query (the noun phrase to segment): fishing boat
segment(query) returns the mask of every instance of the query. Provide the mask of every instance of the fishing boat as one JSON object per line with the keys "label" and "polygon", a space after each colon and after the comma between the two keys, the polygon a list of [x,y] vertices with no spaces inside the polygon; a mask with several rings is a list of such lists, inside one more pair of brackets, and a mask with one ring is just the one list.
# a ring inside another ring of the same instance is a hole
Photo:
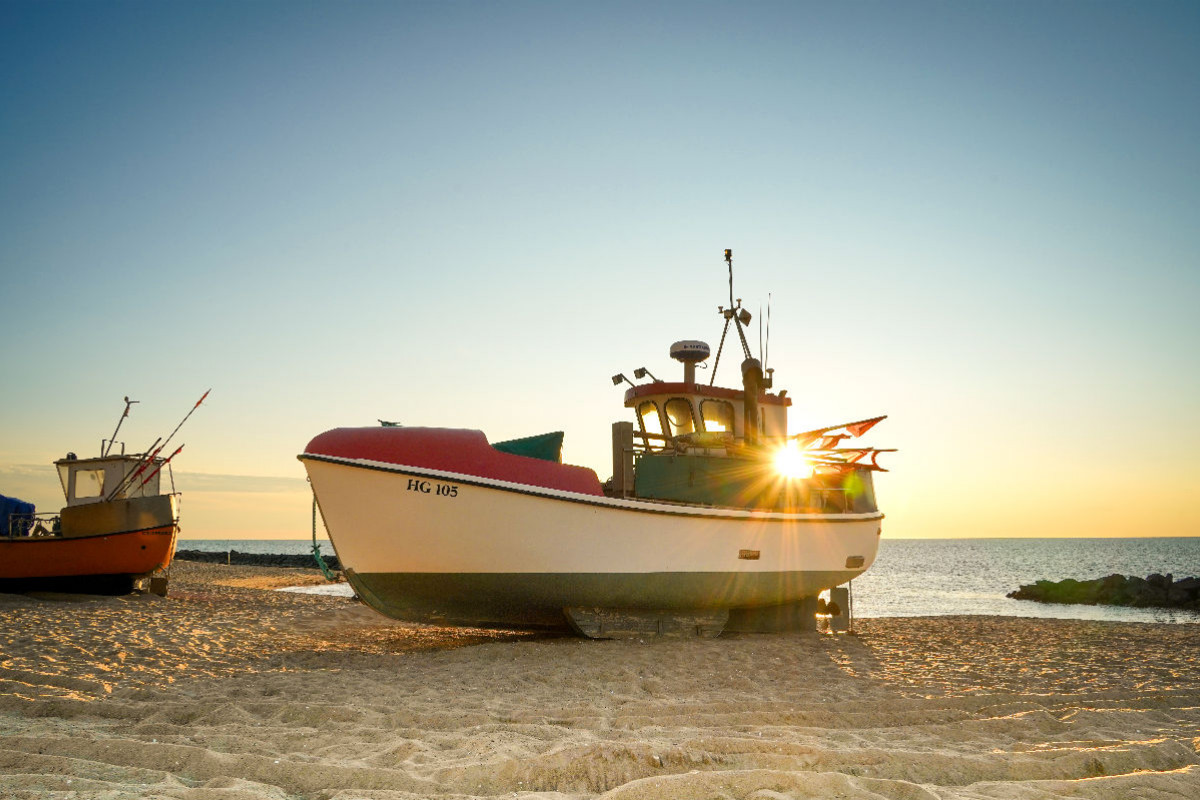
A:
{"label": "fishing boat", "polygon": [[169,455],[162,454],[167,442],[160,438],[145,453],[125,453],[114,439],[134,402],[125,397],[125,408],[112,438],[102,441],[100,456],[82,459],[71,452],[54,462],[67,504],[55,513],[38,513],[33,505],[10,498],[0,499],[0,591],[23,591],[37,587],[61,591],[126,593],[136,588],[166,595],[168,570],[179,529],[180,494],[175,491],[170,461],[182,450],[182,445]]}
{"label": "fishing boat", "polygon": [[[822,606],[821,592],[843,585],[871,566],[877,553],[883,515],[877,508],[873,484],[880,448],[842,446],[884,420],[883,416],[789,435],[786,416],[793,399],[785,391],[773,391],[774,371],[752,356],[744,333],[752,318],[732,292],[732,254],[728,250],[730,305],[717,307],[725,325],[708,384],[698,382],[696,370],[712,355],[706,342],[685,339],[671,345],[670,356],[682,365],[682,380],[661,381],[643,368],[633,372],[639,384],[618,373],[612,384],[628,384],[623,402],[634,418],[612,424],[612,477],[603,484],[592,469],[561,463],[562,432],[493,443],[480,430],[395,426],[336,428],[315,436],[300,455],[329,535],[350,584],[362,600],[384,615],[404,620],[471,626],[570,629],[589,636],[664,634],[713,636],[724,630],[753,631],[811,629]],[[714,385],[726,335],[733,329],[742,348],[740,389]]]}

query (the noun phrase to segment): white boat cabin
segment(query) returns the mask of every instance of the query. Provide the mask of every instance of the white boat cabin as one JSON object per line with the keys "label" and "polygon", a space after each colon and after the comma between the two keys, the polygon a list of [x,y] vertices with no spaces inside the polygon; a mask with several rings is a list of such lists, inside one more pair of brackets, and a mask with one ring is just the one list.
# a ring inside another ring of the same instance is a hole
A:
{"label": "white boat cabin", "polygon": [[134,476],[144,457],[137,455],[124,455],[80,459],[70,452],[66,457],[55,462],[68,507],[119,499],[155,496],[159,494],[162,459],[153,459],[138,475]]}

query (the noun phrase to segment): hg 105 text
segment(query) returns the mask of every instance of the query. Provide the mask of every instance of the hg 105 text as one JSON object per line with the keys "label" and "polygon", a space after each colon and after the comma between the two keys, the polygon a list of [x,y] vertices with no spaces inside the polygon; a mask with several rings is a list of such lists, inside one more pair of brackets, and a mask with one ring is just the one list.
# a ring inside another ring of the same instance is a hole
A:
{"label": "hg 105 text", "polygon": [[425,480],[410,478],[407,485],[407,490],[428,494],[434,494],[438,496],[451,497],[457,497],[458,493],[458,487],[454,485],[443,484]]}

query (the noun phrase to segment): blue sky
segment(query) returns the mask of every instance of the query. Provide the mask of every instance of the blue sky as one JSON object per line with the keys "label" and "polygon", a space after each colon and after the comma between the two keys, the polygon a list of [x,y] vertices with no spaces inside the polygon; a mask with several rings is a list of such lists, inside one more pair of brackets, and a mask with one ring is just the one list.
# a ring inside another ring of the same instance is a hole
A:
{"label": "blue sky", "polygon": [[494,440],[562,428],[567,459],[609,474],[609,423],[626,415],[608,376],[644,365],[660,377],[678,372],[666,351],[676,338],[718,339],[726,285],[722,249],[734,248],[738,293],[755,313],[772,296],[771,366],[794,399],[793,430],[889,413],[870,441],[901,448],[878,481],[888,536],[1200,535],[1200,513],[1185,499],[1200,477],[1200,383],[1195,352],[1200,339],[1200,7],[1194,3],[293,3],[5,2],[0,8],[0,261],[7,302],[0,323],[2,492],[56,504],[54,477],[34,470],[70,450],[89,455],[112,430],[126,394],[142,401],[122,431],[133,450],[168,432],[207,387],[214,392],[184,430],[176,472],[185,495],[185,536],[307,536],[309,508],[297,452],[323,429],[385,420],[482,429]]}

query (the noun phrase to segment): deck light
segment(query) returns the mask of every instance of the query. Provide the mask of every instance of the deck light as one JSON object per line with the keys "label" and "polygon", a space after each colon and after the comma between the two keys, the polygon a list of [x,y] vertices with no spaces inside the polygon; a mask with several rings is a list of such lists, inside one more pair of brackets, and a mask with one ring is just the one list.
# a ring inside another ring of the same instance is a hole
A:
{"label": "deck light", "polygon": [[635,378],[640,380],[648,375],[655,382],[662,382],[658,378],[651,373],[646,367],[641,367],[634,370]]}

